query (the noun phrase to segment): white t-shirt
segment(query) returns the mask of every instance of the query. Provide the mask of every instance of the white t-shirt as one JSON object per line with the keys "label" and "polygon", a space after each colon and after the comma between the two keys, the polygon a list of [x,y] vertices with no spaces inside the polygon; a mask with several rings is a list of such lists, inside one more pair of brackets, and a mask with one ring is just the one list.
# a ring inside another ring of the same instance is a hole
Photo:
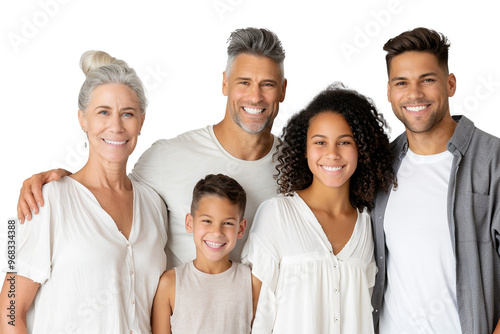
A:
{"label": "white t-shirt", "polygon": [[335,257],[330,243],[320,224],[308,206],[296,193],[293,197],[279,195],[264,202],[258,209],[253,226],[243,252],[243,263],[248,263],[252,268],[252,272],[262,283],[257,310],[252,333],[327,333],[360,334],[373,333],[371,294],[377,271],[373,255],[374,249],[370,217],[366,211],[358,212],[358,216],[351,238],[341,251]]}
{"label": "white t-shirt", "polygon": [[112,334],[135,333],[151,333],[150,321],[151,309],[159,278],[166,267],[165,245],[167,241],[163,217],[166,217],[166,209],[159,196],[151,189],[133,181],[133,221],[129,240],[120,232],[112,218],[102,208],[92,193],[80,183],[68,176],[43,186],[44,205],[30,223],[21,226],[18,240],[17,273],[41,284],[27,315],[28,332],[33,334],[86,333],[108,333]]}
{"label": "white t-shirt", "polygon": [[453,156],[449,151],[434,155],[417,155],[409,150],[408,151],[397,174],[398,186],[395,191],[391,191],[385,214],[384,228],[387,248],[387,286],[380,321],[380,333],[460,333],[461,329],[458,314],[456,295],[456,264],[451,241],[447,212],[448,185],[451,171]]}
{"label": "white t-shirt", "polygon": [[[193,189],[196,183],[208,174],[216,174],[221,173],[232,177],[240,183],[247,193],[247,202],[245,214],[247,221],[247,230],[251,227],[255,211],[261,202],[277,194],[277,183],[273,176],[277,172],[273,161],[274,147],[264,158],[254,161],[246,161],[235,158],[222,147],[214,134],[212,125],[201,129],[190,131],[168,140],[158,140],[142,155],[134,167],[131,177],[144,182],[154,189],[163,199],[167,205],[169,225],[169,241],[167,247],[168,266],[172,267],[181,265],[195,259],[196,253],[192,235],[187,233],[185,227],[185,216],[190,210]],[[238,241],[236,246],[230,254],[230,259],[237,262],[241,262],[240,253],[248,234],[245,232],[244,238]],[[279,141],[275,137],[274,148]]]}

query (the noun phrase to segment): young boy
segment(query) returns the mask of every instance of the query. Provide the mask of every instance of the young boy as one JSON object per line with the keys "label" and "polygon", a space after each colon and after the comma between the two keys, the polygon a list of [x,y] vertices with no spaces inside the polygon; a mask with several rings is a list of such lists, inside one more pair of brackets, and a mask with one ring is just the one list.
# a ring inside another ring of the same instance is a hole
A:
{"label": "young boy", "polygon": [[252,277],[250,268],[240,263],[234,263],[229,260],[229,254],[236,244],[236,240],[243,237],[246,226],[246,220],[243,216],[246,204],[246,195],[244,190],[233,178],[220,174],[209,174],[194,186],[191,213],[186,214],[185,223],[187,232],[192,233],[196,247],[196,259],[166,272],[161,276],[153,304],[152,315],[152,329],[154,334],[174,333],[250,333],[254,307],[258,296],[252,301]]}

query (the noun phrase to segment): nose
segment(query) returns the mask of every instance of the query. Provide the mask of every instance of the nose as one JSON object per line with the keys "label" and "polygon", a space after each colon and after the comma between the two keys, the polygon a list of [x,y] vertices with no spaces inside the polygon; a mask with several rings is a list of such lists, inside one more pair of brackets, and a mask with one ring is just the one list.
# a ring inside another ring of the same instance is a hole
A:
{"label": "nose", "polygon": [[123,129],[123,121],[121,116],[119,112],[114,112],[110,118],[109,128],[112,132],[116,132],[117,133],[122,131]]}
{"label": "nose", "polygon": [[254,84],[250,86],[248,93],[248,97],[251,102],[255,104],[256,104],[262,101],[263,99],[263,97],[260,85],[256,84]]}
{"label": "nose", "polygon": [[411,100],[416,100],[423,97],[423,92],[419,84],[413,83],[414,84],[410,84],[408,90],[408,99]]}
{"label": "nose", "polygon": [[326,153],[327,153],[327,158],[331,159],[332,160],[336,160],[340,158],[339,149],[337,145],[330,145],[330,146]]}
{"label": "nose", "polygon": [[222,235],[222,229],[223,225],[221,224],[212,224],[211,229],[211,234],[218,236]]}

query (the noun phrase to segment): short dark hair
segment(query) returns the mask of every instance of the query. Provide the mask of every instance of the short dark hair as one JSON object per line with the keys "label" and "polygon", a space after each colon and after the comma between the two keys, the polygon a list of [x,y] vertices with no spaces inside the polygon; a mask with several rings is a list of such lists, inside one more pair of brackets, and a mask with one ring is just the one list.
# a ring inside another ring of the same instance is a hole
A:
{"label": "short dark hair", "polygon": [[387,52],[386,57],[387,72],[389,73],[391,61],[395,57],[405,52],[414,51],[431,53],[436,57],[439,65],[448,73],[448,51],[450,44],[446,36],[431,29],[420,27],[409,31],[404,32],[397,36],[388,40],[382,49]]}
{"label": "short dark hair", "polygon": [[194,215],[198,207],[199,201],[206,196],[216,196],[220,198],[228,199],[232,204],[237,205],[241,213],[242,218],[244,214],[246,205],[246,193],[242,186],[234,179],[224,174],[210,174],[196,183],[193,192],[193,197],[191,207],[191,214]]}
{"label": "short dark hair", "polygon": [[379,190],[388,190],[391,185],[396,182],[392,167],[393,156],[389,147],[389,141],[384,129],[386,122],[382,115],[378,113],[372,101],[368,98],[353,90],[347,89],[340,83],[335,83],[318,94],[305,109],[293,115],[283,130],[280,147],[281,151],[278,155],[277,178],[280,193],[290,195],[295,191],[304,189],[312,185],[313,175],[309,168],[306,156],[307,133],[311,120],[320,113],[329,112],[340,114],[344,117],[351,128],[358,148],[358,165],[350,180],[349,198],[352,206],[358,209],[371,208],[374,196]]}

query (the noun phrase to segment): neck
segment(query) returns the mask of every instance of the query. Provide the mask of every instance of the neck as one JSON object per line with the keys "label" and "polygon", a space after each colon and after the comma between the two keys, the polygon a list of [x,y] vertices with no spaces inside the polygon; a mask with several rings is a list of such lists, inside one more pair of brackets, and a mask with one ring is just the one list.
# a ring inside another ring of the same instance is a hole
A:
{"label": "neck", "polygon": [[341,187],[327,187],[314,179],[312,184],[307,188],[297,192],[299,195],[313,211],[318,210],[336,215],[348,212],[355,210],[349,199],[349,182],[344,183]]}
{"label": "neck", "polygon": [[410,148],[412,152],[421,155],[432,155],[441,153],[447,150],[447,144],[453,135],[457,124],[449,114],[437,125],[432,129],[428,131],[420,133],[411,132],[407,129],[406,131]]}
{"label": "neck", "polygon": [[206,261],[202,260],[198,255],[196,258],[193,262],[194,266],[199,270],[205,273],[210,274],[219,274],[227,270],[232,267],[232,263],[229,259],[229,255],[227,255],[227,256],[220,260],[215,262],[211,261]]}
{"label": "neck", "polygon": [[126,173],[126,161],[118,163],[98,161],[89,157],[89,159],[84,167],[70,176],[77,180],[88,188],[103,188],[118,191],[131,190],[131,182]]}
{"label": "neck", "polygon": [[214,125],[213,129],[217,139],[224,149],[236,158],[243,160],[252,161],[261,159],[269,153],[273,147],[274,141],[270,126],[259,133],[253,134],[244,130],[227,117],[219,123]]}

